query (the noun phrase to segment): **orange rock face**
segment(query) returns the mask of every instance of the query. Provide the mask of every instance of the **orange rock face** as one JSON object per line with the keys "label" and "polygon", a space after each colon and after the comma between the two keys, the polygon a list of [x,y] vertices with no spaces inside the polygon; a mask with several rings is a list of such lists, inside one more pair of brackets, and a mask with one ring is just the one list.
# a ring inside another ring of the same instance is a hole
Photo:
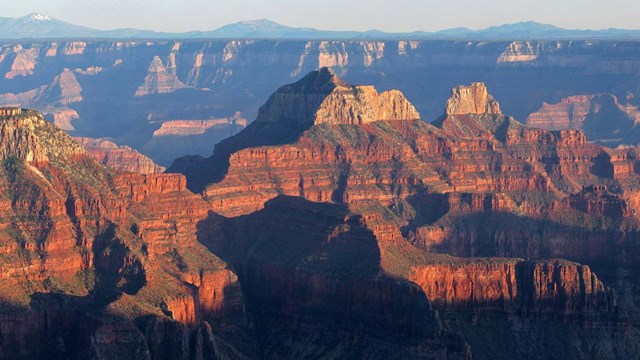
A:
{"label": "orange rock face", "polygon": [[[0,136],[3,140],[0,156],[3,165],[0,179],[2,215],[0,219],[0,286],[3,304],[15,307],[0,313],[0,318],[11,324],[0,328],[0,346],[3,356],[29,358],[48,351],[47,338],[59,338],[70,346],[62,354],[82,357],[92,351],[123,352],[148,354],[154,332],[143,334],[132,322],[137,319],[159,319],[175,324],[167,333],[190,335],[189,325],[214,324],[216,332],[229,316],[237,321],[224,326],[234,328],[244,319],[244,301],[236,275],[218,258],[197,242],[197,223],[207,217],[209,205],[198,196],[187,190],[184,176],[176,174],[158,174],[144,175],[110,170],[101,165],[78,143],[35,111],[24,111],[19,114],[0,116]],[[109,311],[122,327],[112,327],[100,311]],[[185,341],[186,349],[201,351],[205,343],[193,345]],[[66,300],[58,304],[56,297]]]}
{"label": "orange rock face", "polygon": [[121,171],[130,172],[134,172],[142,174],[162,173],[166,169],[154,163],[153,160],[126,146],[120,146],[106,139],[97,139],[77,137],[74,139],[79,142],[97,161],[106,166]]}
{"label": "orange rock face", "polygon": [[[420,286],[435,307],[451,311],[465,307],[480,313],[492,312],[523,313],[537,317],[545,317],[592,322],[595,326],[600,321],[615,319],[617,307],[613,291],[605,287],[589,267],[566,261],[556,260],[534,261],[489,259],[475,260],[460,260],[456,263],[421,266],[413,268],[410,278]],[[624,319],[620,319],[620,326],[628,326]]]}
{"label": "orange rock face", "polygon": [[473,83],[469,86],[459,86],[452,89],[452,94],[446,104],[445,113],[447,115],[487,114],[501,114],[499,103],[489,94],[486,86],[482,83]]}
{"label": "orange rock face", "polygon": [[[86,354],[137,354],[141,357],[189,359],[209,356],[223,358],[367,358],[466,359],[494,353],[504,357],[527,355],[546,347],[569,353],[582,350],[581,340],[618,358],[633,357],[639,347],[634,325],[640,229],[635,207],[640,204],[637,149],[607,149],[589,142],[579,130],[551,131],[529,128],[500,113],[499,106],[480,83],[455,89],[445,115],[433,124],[423,122],[411,104],[395,90],[380,94],[371,87],[347,85],[324,68],[294,84],[281,87],[261,109],[258,119],[239,134],[218,144],[211,159],[192,157],[177,162],[186,175],[123,173],[100,166],[82,147],[37,114],[29,111],[1,118],[0,206],[6,211],[0,221],[1,291],[7,303],[16,305],[0,317],[11,324],[0,329],[0,349],[11,356],[33,357],[41,353],[28,347],[29,339],[60,337],[79,359]],[[192,194],[193,178],[200,182],[202,195]],[[18,307],[25,315],[21,321],[10,315]],[[49,323],[52,308],[62,321]],[[524,352],[508,344],[526,343]],[[39,339],[33,348],[45,347]]]}

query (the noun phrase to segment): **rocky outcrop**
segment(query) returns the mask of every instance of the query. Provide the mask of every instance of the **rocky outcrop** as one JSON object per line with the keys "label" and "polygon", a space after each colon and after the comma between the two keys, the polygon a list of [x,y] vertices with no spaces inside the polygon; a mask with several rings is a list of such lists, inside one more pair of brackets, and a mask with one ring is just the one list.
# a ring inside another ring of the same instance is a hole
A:
{"label": "rocky outcrop", "polygon": [[629,326],[628,319],[617,319],[617,306],[613,290],[606,288],[588,266],[560,260],[545,260],[533,261],[492,259],[470,260],[458,259],[447,263],[414,267],[409,277],[421,287],[433,305],[439,309],[449,311],[468,309],[480,314],[494,313],[523,314],[534,317],[576,321],[580,322],[587,326],[596,326],[613,321],[623,328]]}
{"label": "rocky outcrop", "polygon": [[411,120],[420,119],[419,115],[411,103],[410,104],[400,91],[390,91],[379,94],[373,86],[355,86],[349,85],[342,81],[328,68],[324,67],[316,71],[312,72],[296,83],[282,87],[275,92],[260,110],[256,122],[286,122],[301,125],[337,124],[354,125],[369,123],[374,121]]}
{"label": "rocky outcrop", "polygon": [[[0,221],[0,288],[11,307],[6,313],[11,324],[0,337],[0,349],[11,356],[35,357],[46,347],[41,335],[60,336],[72,351],[65,357],[83,357],[85,353],[116,354],[129,353],[144,358],[197,358],[206,353],[228,358],[458,358],[485,357],[487,353],[545,359],[544,343],[568,353],[583,351],[582,338],[588,349],[602,349],[605,358],[625,358],[638,353],[636,280],[640,221],[634,211],[638,203],[637,156],[635,149],[606,149],[592,143],[578,130],[551,131],[529,128],[500,113],[445,114],[435,125],[407,117],[415,113],[401,94],[378,94],[365,87],[348,85],[324,68],[296,83],[281,88],[263,108],[260,118],[236,136],[220,143],[210,159],[183,159],[188,177],[177,173],[145,175],[108,170],[36,112],[5,115],[0,175],[2,217]],[[55,325],[46,316],[57,308],[65,319],[60,326],[28,326],[38,321]],[[187,190],[198,177],[203,185],[203,197]],[[242,59],[242,46],[230,49],[229,63]],[[371,48],[372,64],[385,47]],[[521,352],[509,344],[513,342],[529,344]],[[470,103],[459,96],[450,103]],[[538,338],[549,330],[553,338]]]}
{"label": "rocky outcrop", "polygon": [[552,130],[571,129],[569,128],[581,129],[592,108],[592,101],[598,96],[592,95],[587,95],[583,96],[573,96],[562,99],[559,103],[555,104],[544,103],[537,111],[530,114],[526,121],[528,126]]}
{"label": "rocky outcrop", "polygon": [[163,172],[166,169],[156,164],[149,158],[126,146],[120,146],[111,141],[104,139],[96,139],[77,137],[74,139],[79,142],[97,161],[106,166],[120,171],[140,173],[141,174],[151,174]]}
{"label": "rocky outcrop", "polygon": [[247,127],[247,121],[239,114],[235,114],[234,116],[216,119],[196,120],[170,120],[162,123],[158,129],[154,131],[150,139],[143,144],[141,148],[145,154],[152,154],[154,159],[164,165],[170,165],[175,159],[183,154],[202,155],[210,155],[212,151],[212,144],[216,144],[228,137],[236,134]]}
{"label": "rocky outcrop", "polygon": [[159,56],[155,56],[149,66],[147,75],[144,80],[144,83],[139,86],[133,96],[143,96],[153,94],[169,93],[187,87],[176,75],[175,60],[175,55],[171,54],[167,62],[167,66],[164,65],[163,61]]}
{"label": "rocky outcrop", "polygon": [[484,83],[473,83],[469,86],[459,86],[452,89],[452,94],[446,103],[445,112],[446,115],[490,114],[502,114],[498,103],[489,93]]}
{"label": "rocky outcrop", "polygon": [[[323,203],[313,203],[300,198],[282,196],[269,201],[264,209],[247,216],[226,219],[218,216],[211,217],[201,224],[200,230],[210,235],[204,241],[208,248],[224,257],[240,269],[238,273],[248,300],[261,319],[262,337],[271,351],[279,353],[298,352],[319,355],[335,347],[336,354],[347,354],[358,347],[336,332],[363,334],[361,341],[374,352],[396,351],[403,356],[420,356],[410,344],[419,343],[426,347],[424,352],[457,358],[464,356],[464,349],[455,337],[450,341],[455,345],[446,350],[437,335],[440,329],[436,313],[431,309],[427,299],[418,286],[404,279],[391,277],[382,271],[380,263],[381,256],[376,237],[360,216],[350,213],[345,206]],[[313,347],[306,348],[308,336],[316,337],[319,328],[326,329],[326,333],[318,337]],[[281,339],[289,337],[292,341],[283,343]]]}
{"label": "rocky outcrop", "polygon": [[20,44],[18,44],[13,47],[12,51],[14,54],[13,60],[10,66],[10,70],[3,76],[7,79],[13,79],[20,76],[24,76],[33,75],[35,67],[38,61],[38,57],[39,53],[38,48],[34,47],[25,48]]}
{"label": "rocky outcrop", "polygon": [[71,104],[82,101],[82,89],[73,71],[65,68],[60,74],[55,76],[52,81],[44,85],[25,92],[15,94],[9,93],[0,95],[0,102],[4,104],[8,104],[25,107],[56,108],[63,108]]}
{"label": "rocky outcrop", "polygon": [[38,108],[58,126],[64,130],[71,131],[75,130],[72,124],[72,120],[76,120],[80,117],[75,110],[69,108],[69,105],[83,101],[82,92],[82,88],[73,72],[65,68],[59,75],[55,76],[51,82],[36,88],[16,94],[8,93],[0,95],[0,103],[8,105],[30,108]]}
{"label": "rocky outcrop", "polygon": [[[221,179],[227,169],[227,162],[231,163],[245,156],[257,160],[264,157],[263,150],[250,150],[240,154],[243,149],[265,145],[282,145],[295,141],[305,134],[305,130],[312,130],[317,126],[356,125],[375,124],[376,122],[401,120],[406,121],[416,121],[420,115],[399,91],[390,91],[380,94],[372,87],[347,85],[326,67],[310,73],[298,82],[280,87],[260,109],[257,119],[244,131],[216,145],[213,157],[208,160],[197,158],[179,159],[167,171],[185,173],[189,179],[192,190],[200,192],[206,184]],[[278,153],[283,151],[287,153],[282,155],[284,160],[290,155],[295,157],[304,156],[297,148],[273,149]],[[330,149],[335,148],[337,144],[327,144],[328,148],[322,151],[326,156],[339,157],[338,153],[330,154]],[[270,180],[255,186],[269,188]],[[247,193],[248,196],[266,197],[253,193]],[[314,139],[309,139],[310,145],[315,147]],[[198,176],[192,176],[191,171],[199,172]],[[274,158],[267,160],[267,164],[273,162]],[[271,193],[266,199],[275,196]],[[317,156],[321,153],[315,153],[311,156]]]}
{"label": "rocky outcrop", "polygon": [[[554,132],[527,128],[512,118],[499,114],[447,115],[432,126],[420,121],[385,122],[381,121],[356,126],[316,125],[297,135],[275,132],[272,140],[257,120],[244,132],[220,144],[209,160],[184,159],[187,169],[183,169],[191,185],[199,179],[220,179],[205,188],[204,193],[215,211],[227,216],[246,214],[262,207],[264,202],[280,194],[302,196],[310,200],[342,202],[354,205],[371,200],[379,201],[386,207],[397,199],[405,199],[424,189],[430,192],[513,193],[531,194],[542,191],[554,200],[579,191],[596,177],[613,179],[613,158],[603,149],[587,142],[583,133],[573,130]],[[254,147],[265,144],[264,140],[271,140],[270,146]],[[511,199],[512,205],[522,200]]]}
{"label": "rocky outcrop", "polygon": [[[573,96],[562,99],[558,104],[550,104],[544,103],[540,109],[529,115],[526,122],[528,126],[550,129],[578,129],[583,130],[589,139],[598,141],[607,145],[628,144],[636,144],[637,125],[640,121],[640,113],[638,107],[629,102],[622,104],[616,96],[608,94]],[[632,98],[633,94],[627,94]]]}
{"label": "rocky outcrop", "polygon": [[[202,192],[214,212],[231,219],[201,230],[209,234],[226,231],[235,240],[208,238],[207,246],[242,267],[239,278],[260,288],[251,298],[265,300],[264,309],[277,309],[274,319],[283,314],[297,314],[288,326],[300,323],[311,307],[334,303],[327,300],[315,305],[311,299],[326,297],[320,289],[340,288],[345,280],[349,289],[358,289],[342,269],[358,268],[359,280],[376,289],[362,273],[391,274],[399,281],[409,280],[417,284],[443,319],[443,330],[471,310],[473,321],[467,339],[485,338],[473,324],[487,322],[559,324],[572,331],[606,331],[632,329],[633,305],[620,308],[613,288],[619,285],[610,275],[633,270],[640,225],[633,209],[636,185],[634,149],[609,150],[588,142],[585,134],[577,130],[550,131],[526,127],[510,117],[496,112],[496,100],[487,100],[480,113],[446,114],[434,124],[413,120],[344,124],[321,123],[302,128],[284,138],[272,137],[273,143],[260,142],[258,120],[237,136],[221,143],[213,157],[196,163],[198,172],[223,170],[218,180],[210,181]],[[374,243],[372,251],[336,239],[358,229],[356,224],[370,232],[357,235],[363,244]],[[319,228],[326,220],[325,203],[341,204],[349,215],[333,215],[334,226]],[[318,290],[308,297],[289,291],[297,284]],[[354,260],[351,251],[358,252],[358,259],[373,258],[378,269]],[[321,276],[328,267],[342,276],[332,282]],[[454,94],[450,104],[477,102]],[[341,320],[341,314],[330,306],[322,310]],[[261,284],[282,284],[275,293]],[[290,197],[303,198],[315,204],[293,202]],[[593,275],[592,267],[605,274],[601,279]],[[348,266],[341,262],[344,255],[352,259]],[[453,259],[440,254],[448,254],[469,259]],[[187,173],[188,182],[200,173]],[[272,126],[280,122],[273,118],[267,123]],[[220,158],[219,148],[229,156]]]}
{"label": "rocky outcrop", "polygon": [[0,148],[0,159],[5,160],[12,158],[16,158],[23,161],[37,163],[44,163],[84,154],[84,151],[81,146],[73,142],[69,136],[56,129],[55,126],[41,119],[39,114],[33,111],[26,111],[16,115],[2,117],[0,123],[0,136],[4,145]]}
{"label": "rocky outcrop", "polygon": [[78,120],[79,116],[75,110],[71,109],[54,109],[49,112],[44,116],[52,118],[50,120],[58,127],[66,131],[74,131],[73,121]]}
{"label": "rocky outcrop", "polygon": [[158,130],[153,132],[153,137],[172,136],[184,136],[182,137],[204,134],[213,128],[226,126],[227,125],[237,125],[243,128],[246,127],[247,123],[246,119],[240,118],[224,118],[220,119],[196,120],[172,120],[163,122]]}

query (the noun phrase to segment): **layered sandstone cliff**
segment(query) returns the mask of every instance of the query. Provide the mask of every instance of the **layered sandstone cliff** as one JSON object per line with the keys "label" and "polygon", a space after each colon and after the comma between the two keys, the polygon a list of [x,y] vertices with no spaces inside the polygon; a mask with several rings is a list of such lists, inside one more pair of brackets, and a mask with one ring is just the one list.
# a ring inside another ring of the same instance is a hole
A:
{"label": "layered sandstone cliff", "polygon": [[81,144],[97,161],[106,166],[120,171],[140,173],[141,174],[151,174],[164,172],[165,168],[156,164],[149,158],[126,146],[120,146],[111,141],[104,139],[97,139],[77,137],[74,139]]}
{"label": "layered sandstone cliff", "polygon": [[620,326],[628,326],[624,319],[616,319],[618,309],[613,290],[605,287],[589,267],[566,261],[558,260],[531,261],[491,259],[469,260],[458,259],[447,263],[413,267],[409,278],[420,286],[436,308],[451,311],[466,308],[482,314],[491,313],[524,314],[535,317],[577,321],[589,326],[597,326],[606,321],[618,321]]}
{"label": "layered sandstone cliff", "polygon": [[[455,91],[451,103],[472,113],[446,114],[433,125],[408,116],[418,115],[402,96],[384,96],[361,86],[349,86],[324,69],[278,91],[260,112],[265,116],[217,147],[211,159],[183,158],[186,174],[125,174],[102,167],[81,148],[35,113],[33,128],[14,125],[34,113],[8,115],[5,137],[20,147],[5,146],[6,159],[1,183],[7,190],[1,203],[7,211],[2,230],[3,268],[12,302],[28,310],[21,319],[7,312],[7,333],[19,334],[18,348],[6,341],[1,349],[17,349],[24,358],[39,352],[47,345],[26,346],[28,338],[60,336],[75,357],[83,351],[106,354],[111,351],[155,358],[194,358],[206,353],[229,358],[298,358],[337,357],[459,359],[489,355],[549,358],[545,345],[580,358],[583,340],[601,358],[627,358],[637,352],[635,276],[640,225],[636,216],[639,158],[634,149],[609,150],[588,142],[584,134],[576,130],[551,131],[529,128],[496,111],[498,102],[475,92]],[[24,323],[45,324],[42,309],[60,309],[61,327],[26,327]],[[205,199],[187,190],[199,177]],[[32,287],[23,290],[16,286],[26,274]],[[241,45],[230,49],[229,61],[237,61]],[[496,337],[503,337],[504,347],[494,346]],[[538,337],[549,330],[553,337]]]}
{"label": "layered sandstone cliff", "polygon": [[153,137],[174,136],[183,136],[183,137],[195,135],[202,135],[214,128],[229,125],[237,125],[243,128],[247,126],[247,120],[239,117],[235,117],[233,118],[210,119],[206,120],[174,120],[166,121],[161,124],[159,129],[153,132]]}
{"label": "layered sandstone cliff", "polygon": [[[187,191],[184,177],[177,175],[143,175],[110,170],[98,163],[73,139],[34,111],[24,110],[0,116],[0,135],[3,139],[0,153],[3,214],[0,218],[0,287],[3,293],[0,317],[4,325],[0,331],[0,353],[7,358],[59,357],[74,358],[113,356],[108,354],[135,354],[143,358],[190,358],[191,352],[201,352],[214,347],[215,338],[230,326],[236,329],[244,320],[244,299],[235,274],[219,259],[196,241],[196,223],[207,216],[208,206],[200,197]],[[156,339],[166,335],[176,342],[171,354],[163,354],[154,348]],[[208,329],[210,335],[197,344],[190,340],[201,328]]]}
{"label": "layered sandstone cliff", "polygon": [[[252,214],[280,195],[303,197],[309,201],[341,203],[363,216],[363,221],[376,237],[385,270],[411,278],[405,264],[413,262],[417,269],[416,255],[404,246],[407,240],[420,249],[463,256],[499,256],[527,258],[564,257],[583,262],[596,264],[613,259],[613,250],[623,235],[606,238],[617,231],[637,231],[637,219],[622,195],[611,193],[599,183],[631,193],[635,185],[628,181],[629,171],[623,172],[624,163],[636,160],[614,156],[605,149],[587,142],[583,133],[573,130],[552,132],[529,128],[500,113],[498,104],[480,83],[454,90],[445,115],[433,126],[420,121],[380,121],[355,125],[316,124],[277,145],[263,146],[250,131],[229,140],[228,168],[224,166],[224,159],[213,157],[200,165],[199,171],[207,171],[205,167],[223,165],[222,179],[207,186],[203,193],[215,212],[228,216]],[[547,285],[536,283],[533,275],[515,275],[529,266],[516,261],[495,260],[488,267],[495,267],[497,280],[483,285],[484,273],[463,290],[469,296],[453,310],[475,303],[480,312],[491,311],[495,306],[535,317],[571,319],[596,324],[602,319],[625,325],[617,320],[614,296],[598,280],[592,279],[588,267],[563,262],[535,263],[543,270],[568,275]],[[561,302],[548,304],[538,292],[548,290],[528,290],[532,285],[566,289],[567,293],[556,292],[549,296]],[[456,285],[447,282],[433,300],[436,304],[456,292]],[[568,239],[579,239],[589,232],[588,249]],[[507,288],[520,282],[528,289],[526,295]],[[473,270],[472,261],[459,267],[461,272]],[[308,89],[314,82],[306,82],[304,90],[308,93],[323,93]],[[599,290],[582,292],[575,289],[588,288],[587,284]],[[425,277],[439,270],[427,267]],[[286,123],[296,118],[287,116],[279,120]],[[514,277],[507,281],[504,275],[511,272]],[[472,283],[480,287],[475,294]]]}
{"label": "layered sandstone cliff", "polygon": [[[529,115],[526,121],[527,125],[551,130],[564,129],[582,129],[590,140],[596,140],[608,144],[635,144],[637,135],[635,129],[640,119],[640,114],[636,105],[628,102],[624,104],[615,96],[611,94],[571,96],[562,99],[559,103],[553,104],[544,103],[541,108]],[[632,94],[628,94],[632,99]]]}
{"label": "layered sandstone cliff", "polygon": [[473,83],[468,86],[459,86],[452,89],[452,95],[448,100],[445,107],[445,115],[488,114],[501,114],[499,103],[490,95],[484,83]]}

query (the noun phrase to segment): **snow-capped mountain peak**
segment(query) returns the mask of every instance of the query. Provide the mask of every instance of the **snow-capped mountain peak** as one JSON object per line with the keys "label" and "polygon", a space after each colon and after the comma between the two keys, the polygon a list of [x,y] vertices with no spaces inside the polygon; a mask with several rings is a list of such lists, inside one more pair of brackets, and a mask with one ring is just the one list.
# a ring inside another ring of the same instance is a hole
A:
{"label": "snow-capped mountain peak", "polygon": [[35,21],[51,21],[52,19],[51,17],[38,13],[33,13],[28,15],[27,14],[27,18],[30,20]]}

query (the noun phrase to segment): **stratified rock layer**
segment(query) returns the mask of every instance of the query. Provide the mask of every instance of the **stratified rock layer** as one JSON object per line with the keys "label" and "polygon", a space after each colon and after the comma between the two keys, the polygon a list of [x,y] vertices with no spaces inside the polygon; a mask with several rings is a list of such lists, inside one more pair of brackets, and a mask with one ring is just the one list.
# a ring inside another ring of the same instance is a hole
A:
{"label": "stratified rock layer", "polygon": [[[619,40],[593,42],[588,40],[538,41],[517,40],[491,41],[349,40],[259,40],[241,39],[195,40],[139,40],[105,39],[86,41],[12,41],[0,43],[0,104],[38,109],[76,137],[113,138],[116,143],[129,146],[148,155],[157,163],[167,167],[175,158],[187,155],[210,156],[212,145],[236,133],[223,128],[213,129],[206,148],[202,142],[173,139],[157,146],[148,146],[147,142],[162,122],[178,119],[203,120],[228,116],[239,111],[248,119],[255,119],[259,108],[280,85],[295,81],[314,69],[328,67],[352,83],[374,84],[378,89],[396,88],[403,91],[427,122],[441,115],[450,89],[459,84],[484,81],[500,101],[504,112],[524,120],[544,103],[553,104],[570,95],[611,93],[624,105],[638,106],[639,92],[640,47],[637,43]],[[81,89],[82,100],[66,106],[56,105],[56,89],[46,101],[16,103],[16,95],[31,94],[55,82],[54,78],[66,71],[73,73]],[[609,144],[638,144],[638,134],[618,141],[608,135]]]}
{"label": "stratified rock layer", "polygon": [[[55,348],[42,339],[62,338],[61,357],[122,357],[126,354],[144,358],[362,358],[381,359],[584,358],[587,351],[597,358],[626,359],[640,354],[637,305],[640,222],[636,214],[640,192],[637,149],[607,149],[591,143],[577,130],[550,131],[528,128],[500,112],[497,103],[485,91],[453,91],[451,110],[432,125],[415,118],[417,113],[401,94],[393,91],[380,94],[368,87],[348,85],[324,68],[278,90],[260,111],[261,117],[239,134],[217,145],[212,158],[184,158],[173,166],[189,175],[120,173],[98,164],[83,148],[33,112],[5,113],[0,183],[6,190],[0,203],[6,210],[0,224],[3,300],[1,350],[13,357],[38,357]],[[196,180],[204,198],[187,190]],[[371,62],[384,46],[369,47]],[[229,62],[240,56],[229,48]]]}
{"label": "stratified rock layer", "polygon": [[[598,94],[596,95],[580,95],[563,98],[559,103],[553,104],[544,103],[541,108],[529,115],[526,121],[527,125],[551,130],[562,129],[578,129],[584,131],[589,140],[601,142],[607,145],[630,144],[636,144],[638,135],[637,127],[640,120],[639,108],[628,101],[624,105],[616,96],[609,94]],[[630,98],[634,97],[629,93]]]}
{"label": "stratified rock layer", "polygon": [[504,312],[512,314],[524,314],[535,317],[583,321],[588,324],[598,325],[602,322],[616,320],[617,308],[613,291],[605,287],[589,267],[566,261],[556,260],[543,260],[533,261],[490,259],[469,260],[458,259],[449,263],[413,267],[410,278],[419,285],[436,308],[452,311],[464,308],[484,313],[491,312]]}
{"label": "stratified rock layer", "polygon": [[[25,110],[6,116],[0,116],[0,161],[2,165],[0,179],[2,215],[0,219],[0,288],[2,293],[0,353],[5,358],[92,358],[132,356],[143,358],[190,358],[191,353],[214,348],[215,337],[244,322],[244,301],[235,272],[227,269],[225,263],[196,242],[196,223],[207,216],[208,206],[200,197],[186,190],[185,177],[175,174],[143,175],[113,171],[101,165],[74,140],[34,111]],[[173,339],[175,347],[167,346],[168,355],[156,350],[154,341],[163,336]],[[198,344],[190,340],[202,326],[215,329]]]}
{"label": "stratified rock layer", "polygon": [[471,84],[470,86],[459,86],[452,89],[452,94],[446,103],[445,112],[446,115],[491,114],[501,114],[499,103],[490,95],[484,83],[476,83]]}
{"label": "stratified rock layer", "polygon": [[126,146],[119,146],[113,142],[105,139],[96,139],[76,137],[75,140],[79,142],[97,161],[106,166],[120,171],[140,173],[141,174],[151,174],[163,172],[166,169],[156,164],[149,158]]}
{"label": "stratified rock layer", "polygon": [[[640,223],[635,211],[638,202],[637,155],[634,149],[611,150],[588,142],[583,132],[576,130],[549,131],[527,127],[500,112],[500,107],[481,84],[454,89],[446,114],[432,124],[410,118],[386,121],[302,124],[296,114],[314,115],[301,100],[282,112],[289,115],[254,122],[243,132],[219,144],[210,159],[185,158],[173,164],[186,172],[189,186],[203,186],[203,195],[216,215],[203,222],[204,244],[241,269],[239,279],[251,291],[250,298],[269,319],[285,319],[279,328],[268,320],[264,329],[270,339],[293,339],[293,349],[308,343],[298,337],[313,336],[314,313],[331,314],[330,321],[341,324],[346,316],[339,309],[350,309],[350,313],[370,313],[350,306],[363,301],[380,308],[397,307],[379,287],[380,278],[391,276],[401,284],[408,280],[416,284],[439,315],[438,331],[450,334],[455,343],[481,359],[495,352],[508,356],[551,357],[548,352],[532,350],[550,345],[570,354],[578,338],[604,350],[597,353],[604,358],[620,358],[637,353],[635,298],[627,296],[621,307],[616,292],[635,293],[636,282],[619,279],[616,274],[638,274],[633,258],[639,253]],[[303,89],[305,94],[313,94],[314,104],[323,104],[334,95],[333,86],[350,87],[331,75],[328,87],[314,75],[281,89]],[[496,327],[506,339],[526,338],[524,348],[493,346],[495,331],[483,332],[483,326]],[[355,273],[379,298],[361,297],[350,276]],[[534,335],[556,326],[557,337],[541,340]],[[442,338],[423,333],[417,337],[434,345]],[[400,324],[372,316],[389,328],[398,329]],[[328,108],[327,117],[343,118],[340,111]],[[421,322],[411,324],[407,333],[418,333]],[[460,315],[471,313],[471,322],[460,321]],[[291,347],[273,345],[285,354]],[[491,340],[491,351],[481,344]],[[591,268],[606,275],[596,277]],[[520,332],[520,323],[526,323],[527,329]],[[271,99],[287,97],[276,93]],[[405,317],[395,312],[398,322]],[[340,289],[340,297],[331,289]]]}

